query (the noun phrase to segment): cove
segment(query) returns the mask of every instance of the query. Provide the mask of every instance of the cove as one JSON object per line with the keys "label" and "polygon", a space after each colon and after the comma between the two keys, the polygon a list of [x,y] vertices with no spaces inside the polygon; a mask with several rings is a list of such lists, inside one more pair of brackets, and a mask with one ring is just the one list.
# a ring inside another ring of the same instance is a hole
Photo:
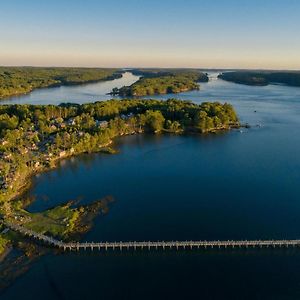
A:
{"label": "cove", "polygon": [[[33,179],[33,186],[29,193],[37,197],[28,210],[39,211],[76,198],[81,203],[87,203],[110,194],[116,199],[108,214],[97,219],[92,230],[83,239],[89,241],[222,239],[299,238],[300,219],[299,186],[300,157],[298,151],[300,144],[299,130],[300,126],[300,89],[282,86],[252,87],[237,85],[212,78],[209,83],[201,85],[203,90],[171,96],[198,102],[209,100],[229,101],[236,108],[242,121],[251,123],[251,128],[213,135],[194,136],[158,135],[141,135],[124,137],[115,141],[115,146],[120,152],[115,155],[94,154],[84,155],[61,162],[57,169],[41,174]],[[299,298],[299,249],[267,250],[236,250],[148,252],[119,252],[49,255],[42,258],[26,273],[1,295],[1,299],[12,299],[18,297],[25,299],[77,299],[102,297],[106,299],[165,299],[173,297],[198,297],[219,299],[232,297],[233,293],[243,299],[295,299]],[[171,95],[164,95],[157,98],[167,98]]]}

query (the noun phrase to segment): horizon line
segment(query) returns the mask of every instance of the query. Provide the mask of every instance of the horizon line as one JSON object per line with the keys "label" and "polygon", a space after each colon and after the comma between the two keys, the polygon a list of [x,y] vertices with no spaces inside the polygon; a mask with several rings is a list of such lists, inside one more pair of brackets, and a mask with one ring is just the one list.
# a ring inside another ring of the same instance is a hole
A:
{"label": "horizon line", "polygon": [[300,71],[300,68],[290,69],[291,68],[284,69],[286,68],[276,68],[278,69],[270,68],[232,68],[224,67],[226,68],[220,67],[206,67],[208,68],[202,67],[168,67],[150,66],[152,67],[146,66],[142,66],[136,67],[138,66],[115,67],[111,67],[91,66],[87,66],[65,65],[60,66],[54,65],[0,65],[0,68],[4,67],[11,68],[46,68],[83,68],[89,69],[87,68],[94,69],[117,69],[124,70],[129,69],[127,70],[138,69],[174,69],[201,70],[213,70],[218,71],[216,70],[241,71],[247,70],[254,71]]}

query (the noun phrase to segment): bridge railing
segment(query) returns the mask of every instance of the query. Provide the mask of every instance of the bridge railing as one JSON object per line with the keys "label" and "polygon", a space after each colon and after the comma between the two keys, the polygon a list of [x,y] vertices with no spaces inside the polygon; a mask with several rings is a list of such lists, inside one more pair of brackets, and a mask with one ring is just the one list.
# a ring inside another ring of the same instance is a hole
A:
{"label": "bridge railing", "polygon": [[6,222],[0,219],[0,222],[12,230],[45,243],[45,244],[64,250],[78,250],[82,249],[86,250],[89,249],[93,250],[96,249],[100,250],[117,249],[158,249],[177,248],[175,249],[184,248],[207,248],[222,247],[226,248],[243,247],[275,247],[273,248],[282,247],[288,247],[292,246],[295,247],[300,246],[300,240],[230,240],[200,241],[137,241],[121,242],[123,241],[115,242],[82,242],[84,243],[76,242],[64,242],[40,233],[35,232],[22,226],[10,222]]}

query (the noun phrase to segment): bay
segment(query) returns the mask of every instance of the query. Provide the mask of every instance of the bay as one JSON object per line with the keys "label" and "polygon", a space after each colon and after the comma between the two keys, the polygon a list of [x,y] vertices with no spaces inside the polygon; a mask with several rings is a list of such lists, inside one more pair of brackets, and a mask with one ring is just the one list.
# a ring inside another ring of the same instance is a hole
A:
{"label": "bay", "polygon": [[[233,104],[243,122],[248,122],[252,128],[211,135],[193,136],[158,135],[141,135],[119,138],[114,144],[121,152],[116,155],[91,154],[62,161],[57,169],[41,174],[33,179],[34,184],[29,193],[36,198],[28,210],[40,211],[75,198],[82,203],[88,203],[111,194],[115,200],[108,214],[97,219],[92,230],[83,239],[89,241],[168,240],[261,239],[297,239],[300,235],[300,172],[299,137],[300,121],[300,89],[277,85],[262,87],[243,86],[216,79],[217,73],[210,73],[211,82],[201,84],[201,90],[179,94],[151,96],[158,99],[177,98],[199,102],[216,100]],[[45,256],[35,263],[29,271],[16,280],[14,284],[3,292],[0,299],[90,299],[169,299],[173,298],[234,299],[300,299],[299,249],[279,249],[215,250],[201,251],[141,251],[96,253],[87,252]],[[78,87],[69,87],[75,93]],[[92,101],[86,98],[77,102]],[[58,103],[53,93],[53,103]],[[82,93],[73,98],[80,99]]]}

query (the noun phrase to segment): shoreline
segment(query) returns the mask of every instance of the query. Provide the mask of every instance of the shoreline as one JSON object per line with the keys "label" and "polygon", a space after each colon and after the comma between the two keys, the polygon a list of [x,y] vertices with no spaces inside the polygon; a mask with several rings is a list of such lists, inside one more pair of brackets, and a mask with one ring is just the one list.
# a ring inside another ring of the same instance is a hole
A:
{"label": "shoreline", "polygon": [[[89,80],[84,82],[80,82],[58,83],[54,83],[48,86],[36,87],[31,89],[31,90],[24,92],[16,92],[8,96],[0,97],[0,105],[11,105],[9,104],[1,104],[1,101],[9,100],[14,97],[19,97],[31,94],[34,91],[42,89],[48,89],[61,87],[74,86],[78,86],[82,85],[95,83],[102,82],[111,81],[122,78],[124,72],[115,74],[116,76],[113,75],[103,79],[95,80]],[[119,74],[122,76],[117,76]]]}
{"label": "shoreline", "polygon": [[1,254],[0,252],[0,263],[2,263],[11,252],[13,249],[14,248],[10,245],[8,245],[4,250]]}
{"label": "shoreline", "polygon": [[104,148],[109,146],[113,143],[112,139],[111,141],[103,145],[99,146],[100,147],[98,151],[89,153],[87,152],[83,152],[75,154],[71,154],[71,153],[68,154],[63,157],[58,157],[56,158],[51,162],[53,165],[47,167],[45,166],[39,168],[33,171],[32,171],[25,176],[24,177],[24,183],[20,184],[20,188],[17,192],[10,196],[8,196],[6,201],[22,200],[19,198],[28,191],[31,187],[33,183],[32,180],[35,175],[42,174],[42,173],[50,171],[57,168],[59,163],[65,159],[70,159],[71,157],[75,157],[80,155],[83,154],[88,154],[101,152]]}
{"label": "shoreline", "polygon": [[192,91],[196,91],[202,89],[199,87],[197,88],[188,89],[188,88],[180,90],[181,91],[169,92],[163,92],[159,93],[145,94],[134,95],[130,94],[124,94],[117,92],[110,92],[105,95],[118,96],[123,98],[130,97],[134,97],[132,98],[139,97],[156,96],[160,95],[164,95],[177,94]]}
{"label": "shoreline", "polygon": [[[32,186],[33,182],[33,177],[39,174],[53,170],[57,168],[59,163],[65,159],[75,158],[80,155],[87,155],[91,154],[100,153],[107,147],[112,145],[114,142],[114,140],[123,137],[133,135],[145,134],[145,130],[139,131],[123,134],[115,137],[108,142],[100,146],[99,147],[98,151],[87,152],[85,151],[79,153],[73,154],[74,153],[69,153],[62,157],[57,157],[51,162],[53,165],[46,167],[44,166],[29,173],[24,177],[24,183],[20,185],[20,189],[12,195],[8,196],[6,201],[23,200],[19,198],[26,193]],[[224,127],[214,128],[206,131],[200,132],[195,130],[179,131],[176,132],[172,131],[164,130],[158,133],[153,134],[165,134],[184,135],[182,134],[189,135],[194,135],[198,134],[200,135],[213,134],[224,131],[230,131],[234,129],[238,129],[243,127],[247,128],[248,125],[238,124],[233,124],[228,127]],[[105,151],[105,153],[115,154],[115,152],[110,153],[110,152]]]}
{"label": "shoreline", "polygon": [[[27,174],[24,178],[24,181],[21,185],[17,192],[10,196],[8,201],[20,201],[23,209],[27,206],[26,201],[26,197],[23,198],[33,185],[33,179],[36,175],[56,169],[61,161],[84,154],[84,155],[89,154],[101,153],[105,148],[111,146],[118,139],[122,137],[133,135],[145,134],[144,130],[140,131],[136,131],[119,135],[113,138],[108,142],[99,146],[98,151],[89,152],[73,153],[69,153],[63,157],[58,157],[53,160],[51,166],[47,167],[44,166]],[[95,216],[99,213],[99,210],[91,211],[87,208],[82,214],[76,222],[76,225],[73,232],[70,232],[71,236],[75,237],[79,239],[93,228],[93,220]],[[203,135],[216,134],[220,132],[230,131],[244,126],[242,125],[236,124],[232,124],[228,127],[224,126],[218,128],[214,128],[205,132],[201,132],[194,130],[191,128],[184,131],[173,132],[167,131],[162,131],[158,133],[151,134],[151,135],[158,134],[165,135],[163,134],[182,135]],[[8,256],[10,252],[14,249],[14,240],[11,241],[0,255],[0,262],[4,261]],[[101,214],[106,213],[101,210],[103,209],[101,200],[102,200],[105,207],[107,201],[104,197],[103,199],[96,201],[94,205],[100,209]],[[22,249],[26,252],[27,246],[30,251],[30,248],[25,241],[23,246],[26,248]],[[108,201],[107,205],[111,202],[112,201]],[[104,152],[107,153],[112,153],[110,152]],[[33,246],[35,247],[35,243]]]}
{"label": "shoreline", "polygon": [[[14,113],[9,112],[10,106],[3,107],[3,112],[7,112],[5,119],[7,123],[17,120],[16,128],[7,129],[1,141],[3,147],[2,164],[4,166],[1,181],[1,187],[0,200],[2,204],[0,212],[3,218],[18,223],[28,224],[29,228],[34,227],[42,231],[51,232],[55,235],[59,232],[65,232],[64,226],[74,225],[74,218],[78,217],[78,212],[67,211],[62,207],[57,206],[53,207],[54,211],[42,211],[36,214],[25,211],[29,201],[34,201],[29,192],[34,183],[34,176],[57,168],[61,161],[83,154],[89,154],[102,152],[114,154],[117,150],[109,146],[122,136],[135,135],[145,133],[155,134],[190,135],[207,135],[242,127],[232,106],[226,103],[222,104],[218,102],[204,102],[200,105],[184,101],[171,99],[167,101],[159,100],[136,100],[126,99],[122,101],[113,100],[78,106],[69,105],[62,108],[43,106],[37,108],[33,106],[25,106],[28,110],[25,115],[22,107],[16,107]],[[19,147],[9,142],[11,133],[14,138],[21,142]],[[27,122],[25,129],[15,129],[23,122]],[[8,239],[13,242],[17,238],[9,234]],[[36,115],[40,118],[41,123],[37,122]],[[18,118],[17,114],[21,114],[22,118]],[[59,220],[64,220],[61,225]],[[49,219],[49,213],[53,216]]]}

